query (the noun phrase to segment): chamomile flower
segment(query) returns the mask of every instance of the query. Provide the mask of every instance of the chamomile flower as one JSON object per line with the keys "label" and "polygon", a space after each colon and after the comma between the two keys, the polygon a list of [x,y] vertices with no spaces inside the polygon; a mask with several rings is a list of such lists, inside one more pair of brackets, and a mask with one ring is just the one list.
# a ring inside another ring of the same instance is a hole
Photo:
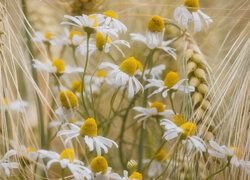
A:
{"label": "chamomile flower", "polygon": [[65,66],[65,64],[63,60],[61,59],[53,59],[52,61],[48,60],[47,60],[44,62],[38,61],[40,60],[33,59],[34,64],[33,65],[36,69],[46,71],[52,73],[54,73],[58,75],[63,75],[61,74],[67,73],[67,74],[83,72],[84,70],[83,68],[77,67],[72,67],[68,65]]}
{"label": "chamomile flower", "polygon": [[61,40],[61,44],[69,45],[74,47],[75,45],[75,47],[79,45],[83,42],[84,38],[82,35],[82,33],[80,31],[72,30],[70,32],[68,28],[64,28],[64,36],[63,36],[59,39]]}
{"label": "chamomile flower", "polygon": [[75,118],[75,110],[77,109],[78,105],[78,99],[76,95],[72,92],[68,90],[67,90],[60,91],[60,95],[59,93],[60,98],[61,106],[55,111],[58,116],[68,121],[73,120],[71,119]]}
{"label": "chamomile flower", "polygon": [[243,152],[237,147],[232,146],[228,147],[224,145],[222,146],[218,145],[215,141],[211,140],[210,139],[209,143],[212,148],[213,149],[208,149],[208,153],[212,156],[218,158],[229,158],[231,164],[236,166],[237,167],[242,166],[249,175],[250,175],[250,161],[244,161],[242,157],[243,157]]}
{"label": "chamomile flower", "polygon": [[[116,48],[123,56],[125,56],[123,52],[120,48],[119,46],[122,45],[127,47],[130,48],[130,44],[127,41],[123,40],[111,40],[111,39],[108,35],[104,35],[101,33],[97,33],[95,39],[95,40],[91,38],[89,44],[89,55],[91,56],[94,52],[98,50],[100,51],[104,51],[105,53],[109,53],[110,51],[110,47],[112,46]],[[87,52],[87,42],[85,41],[78,47],[77,51],[81,53],[81,55],[85,56]]]}
{"label": "chamomile flower", "polygon": [[107,11],[102,14],[98,14],[94,15],[97,17],[99,23],[105,26],[109,26],[111,28],[117,29],[119,33],[120,32],[126,33],[125,32],[127,31],[127,27],[120,21],[118,20],[118,16],[114,11],[110,10],[108,11]]}
{"label": "chamomile flower", "polygon": [[149,97],[150,97],[155,94],[163,92],[162,93],[162,95],[164,98],[167,97],[169,91],[170,92],[172,93],[172,96],[174,96],[175,92],[178,91],[185,93],[189,93],[194,91],[195,90],[193,86],[188,86],[181,85],[188,79],[183,79],[179,80],[179,77],[177,73],[175,72],[170,71],[166,76],[163,82],[162,80],[150,79],[148,81],[149,83],[147,84],[145,88],[153,87],[157,87],[158,89],[154,91],[153,92]]}
{"label": "chamomile flower", "polygon": [[128,98],[131,98],[137,93],[141,90],[143,90],[143,86],[135,76],[135,74],[137,70],[142,71],[142,66],[140,62],[141,61],[139,61],[133,57],[132,57],[125,59],[120,65],[120,66],[107,62],[101,63],[99,67],[100,69],[107,68],[109,68],[108,67],[112,69],[110,72],[110,76],[114,78],[114,84],[119,87],[119,86],[123,88],[128,88]]}
{"label": "chamomile flower", "polygon": [[[148,22],[147,26],[146,35],[146,39],[145,41],[147,45],[150,49],[154,49],[156,47],[160,46],[162,43],[164,35],[165,29],[164,21],[163,18],[157,15],[154,15]],[[144,36],[140,36],[140,37],[139,40],[140,39]],[[136,39],[138,39],[138,36],[137,37]]]}
{"label": "chamomile flower", "polygon": [[195,131],[196,129],[196,125],[190,122],[188,122],[181,124],[182,125],[178,127],[175,123],[170,120],[166,119],[162,119],[160,125],[163,126],[164,126],[165,130],[163,137],[164,138],[168,141],[169,141],[178,137],[179,134],[181,134],[182,142],[183,144],[187,143],[188,144],[188,148],[190,151],[193,147],[193,146],[198,149],[200,153],[205,152],[206,150],[206,146],[204,142],[200,137],[194,136]]}
{"label": "chamomile flower", "polygon": [[27,101],[23,101],[19,100],[10,101],[5,98],[3,100],[3,106],[2,106],[4,110],[8,110],[9,109],[13,111],[20,112],[24,112],[26,106],[27,107],[29,106],[29,104]]}
{"label": "chamomile flower", "polygon": [[177,7],[174,12],[174,17],[178,23],[183,25],[186,29],[188,28],[188,24],[189,20],[193,21],[194,25],[194,31],[199,32],[197,31],[201,31],[202,27],[202,21],[204,21],[207,27],[214,21],[208,16],[199,9],[199,0],[184,0],[184,6]]}
{"label": "chamomile flower", "polygon": [[171,110],[166,110],[165,107],[166,107],[163,103],[156,101],[152,103],[148,103],[150,107],[151,108],[146,108],[137,106],[133,108],[134,110],[139,112],[140,114],[137,115],[133,118],[137,119],[137,117],[139,122],[144,121],[144,125],[149,117],[155,116],[153,117],[170,117],[174,115],[174,112]]}
{"label": "chamomile flower", "polygon": [[8,151],[2,158],[1,160],[0,158],[0,173],[1,177],[3,176],[2,173],[3,170],[4,172],[4,174],[9,177],[10,175],[10,170],[13,169],[17,169],[19,166],[19,164],[15,162],[9,162],[9,158],[15,155],[16,155],[16,151],[12,150]]}
{"label": "chamomile flower", "polygon": [[35,32],[35,36],[31,39],[35,42],[42,42],[47,43],[51,45],[55,45],[57,44],[56,41],[56,35],[52,33],[45,33],[39,32]]}
{"label": "chamomile flower", "polygon": [[59,163],[61,167],[61,168],[65,169],[68,168],[71,172],[74,177],[74,178],[78,178],[81,174],[81,177],[86,177],[84,178],[90,179],[91,177],[91,171],[86,167],[85,167],[83,162],[79,160],[75,159],[75,157],[74,153],[72,149],[66,149],[62,151],[61,154],[56,153],[56,152],[44,150],[40,150],[38,151],[41,156],[41,158],[47,158],[51,159],[47,162],[47,169],[50,169],[51,165],[55,163]]}
{"label": "chamomile flower", "polygon": [[88,16],[84,14],[81,15],[83,16],[75,16],[75,17],[67,15],[64,15],[64,18],[68,19],[71,22],[66,21],[62,22],[62,24],[66,24],[76,26],[81,28],[86,32],[91,34],[97,32],[104,33],[102,34],[107,34],[110,36],[118,36],[117,31],[117,29],[111,28],[107,26],[99,26],[99,23],[97,17],[94,15],[90,15]]}
{"label": "chamomile flower", "polygon": [[90,166],[92,173],[96,180],[106,180],[113,179],[117,180],[121,178],[120,177],[117,173],[113,173],[111,172],[112,168],[108,166],[108,163],[104,156],[97,156],[91,161]]}
{"label": "chamomile flower", "polygon": [[136,171],[134,171],[129,177],[130,180],[143,180],[143,178],[142,174]]}
{"label": "chamomile flower", "polygon": [[[133,40],[135,41],[139,41],[145,44],[150,49],[160,49],[164,51],[168,54],[171,55],[176,61],[176,56],[175,49],[171,47],[169,47],[169,43],[170,44],[175,40],[177,39],[171,39],[173,40],[164,41],[162,38],[161,40],[159,39],[156,41],[152,41],[151,39],[144,36],[140,34],[131,33],[130,35],[132,39]],[[163,39],[163,36],[159,36],[162,37]]]}
{"label": "chamomile flower", "polygon": [[108,152],[108,148],[111,148],[114,144],[115,148],[119,146],[113,141],[107,138],[100,136],[97,135],[97,131],[98,131],[97,125],[95,119],[91,118],[88,118],[83,124],[80,129],[77,125],[67,123],[62,126],[62,129],[65,129],[67,127],[71,128],[67,130],[62,130],[58,132],[57,136],[61,136],[64,135],[68,136],[65,141],[64,144],[66,144],[73,138],[79,137],[84,139],[84,140],[90,151],[93,151],[95,148],[98,156],[100,156],[102,152],[102,148],[106,154]]}

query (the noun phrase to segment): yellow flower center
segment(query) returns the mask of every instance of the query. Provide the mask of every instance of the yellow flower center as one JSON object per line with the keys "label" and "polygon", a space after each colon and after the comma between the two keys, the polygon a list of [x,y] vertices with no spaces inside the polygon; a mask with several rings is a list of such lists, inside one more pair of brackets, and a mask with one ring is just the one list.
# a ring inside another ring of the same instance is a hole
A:
{"label": "yellow flower center", "polygon": [[162,32],[165,26],[164,25],[164,21],[160,16],[156,15],[154,15],[149,21],[147,27],[148,25],[148,29],[153,32]]}
{"label": "yellow flower center", "polygon": [[80,129],[80,135],[82,136],[86,136],[93,137],[97,136],[97,132],[98,130],[97,125],[95,119],[91,118],[88,118],[84,123]]}
{"label": "yellow flower center", "polygon": [[70,120],[69,119],[69,123],[73,123],[77,121],[77,118],[75,117],[73,118]]}
{"label": "yellow flower center", "polygon": [[68,109],[77,107],[78,105],[78,101],[77,97],[73,92],[66,90],[64,91],[60,91],[60,99],[62,106]]}
{"label": "yellow flower center", "polygon": [[74,153],[72,149],[65,149],[65,150],[61,152],[59,159],[60,160],[67,159],[72,163],[73,163],[75,158]]}
{"label": "yellow flower center", "polygon": [[96,72],[95,76],[100,77],[107,77],[107,72],[105,70],[101,70],[97,72]]}
{"label": "yellow flower center", "polygon": [[3,102],[6,106],[7,104],[7,99],[5,98],[3,98]]}
{"label": "yellow flower center", "polygon": [[134,171],[129,177],[129,179],[132,179],[143,180],[142,174],[138,172]]}
{"label": "yellow flower center", "polygon": [[172,88],[172,87],[178,83],[179,79],[179,77],[177,73],[175,72],[170,71],[166,76],[164,82],[164,86],[167,86],[168,89]]}
{"label": "yellow flower center", "polygon": [[68,37],[72,42],[72,40],[75,35],[81,37],[81,35],[82,35],[80,31],[72,31],[74,30],[70,31],[69,37]]}
{"label": "yellow flower center", "polygon": [[61,59],[53,59],[52,62],[52,66],[56,67],[57,68],[57,72],[56,73],[58,74],[65,70],[65,65],[63,60]]}
{"label": "yellow flower center", "polygon": [[36,150],[34,148],[30,147],[29,146],[26,150],[28,151],[26,152],[36,152]]}
{"label": "yellow flower center", "polygon": [[52,40],[53,38],[54,36],[55,38],[55,35],[51,33],[45,33],[44,36],[46,39]]}
{"label": "yellow flower center", "polygon": [[195,135],[194,134],[196,129],[196,125],[190,122],[188,122],[183,124],[179,127],[184,130],[183,135],[186,137]]}
{"label": "yellow flower center", "polygon": [[132,57],[125,59],[120,65],[119,69],[130,76],[133,76],[137,69],[140,69],[141,71],[142,66],[140,62],[141,61],[139,61],[133,57]]}
{"label": "yellow flower center", "polygon": [[110,10],[105,12],[102,14],[108,16],[112,18],[118,19],[118,16],[114,11]]}
{"label": "yellow flower center", "polygon": [[172,123],[173,122],[178,126],[180,126],[184,123],[184,119],[183,115],[179,114],[175,115],[171,118]]}
{"label": "yellow flower center", "polygon": [[162,149],[156,154],[155,159],[158,161],[163,161],[167,159],[168,157],[167,152],[163,149]]}
{"label": "yellow flower center", "polygon": [[199,0],[185,0],[184,2],[184,6],[186,6],[190,12],[197,12],[199,7]]}
{"label": "yellow flower center", "polygon": [[103,35],[102,33],[97,33],[96,36],[96,46],[99,50],[103,50],[103,49],[104,44],[105,46],[106,40]]}
{"label": "yellow flower center", "polygon": [[98,27],[99,26],[98,21],[96,17],[92,15],[89,15],[88,18],[90,19],[94,19],[93,27]]}
{"label": "yellow flower center", "polygon": [[156,108],[158,112],[164,112],[165,108],[164,109],[164,104],[160,102],[156,102],[158,101],[154,102],[153,102],[150,107],[151,108]]}
{"label": "yellow flower center", "polygon": [[228,147],[230,148],[234,148],[234,154],[237,158],[238,160],[242,159],[243,155],[243,151],[237,147],[233,146]]}
{"label": "yellow flower center", "polygon": [[92,172],[96,173],[101,172],[103,173],[101,174],[106,174],[108,168],[108,164],[106,159],[102,156],[99,156],[97,157],[92,160],[90,165]]}
{"label": "yellow flower center", "polygon": [[81,92],[82,88],[82,82],[78,80],[76,80],[72,82],[72,90],[77,92]]}

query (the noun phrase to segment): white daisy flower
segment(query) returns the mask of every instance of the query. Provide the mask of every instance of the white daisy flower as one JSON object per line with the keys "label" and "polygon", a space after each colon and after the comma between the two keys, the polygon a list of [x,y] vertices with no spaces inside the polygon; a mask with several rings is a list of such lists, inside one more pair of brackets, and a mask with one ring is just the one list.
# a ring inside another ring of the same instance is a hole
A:
{"label": "white daisy flower", "polygon": [[170,71],[166,76],[163,82],[162,80],[150,79],[148,81],[149,83],[145,86],[146,89],[150,87],[157,87],[158,89],[154,91],[153,92],[149,97],[150,97],[155,94],[162,92],[162,95],[164,98],[167,97],[169,91],[170,92],[172,93],[172,96],[174,96],[176,91],[179,91],[185,93],[189,93],[194,91],[196,89],[192,86],[188,86],[182,85],[187,79],[183,79],[179,80],[179,77],[177,73],[175,72]]}
{"label": "white daisy flower", "polygon": [[170,44],[177,39],[175,38],[171,40],[165,41],[163,40],[163,36],[161,36],[162,38],[162,40],[158,39],[157,41],[150,41],[149,42],[150,38],[148,38],[140,34],[132,33],[130,35],[132,39],[132,40],[137,41],[143,42],[149,49],[160,49],[164,51],[168,54],[171,55],[176,61],[176,56],[175,49],[171,47],[169,47],[169,43]]}
{"label": "white daisy flower", "polygon": [[165,65],[159,65],[154,67],[153,67],[149,69],[144,70],[144,73],[140,72],[142,71],[137,71],[138,76],[139,75],[142,75],[143,73],[143,79],[146,80],[150,78],[153,79],[160,79],[163,71],[167,68],[166,67]]}
{"label": "white daisy flower", "polygon": [[134,110],[139,112],[140,113],[133,118],[135,119],[139,118],[138,119],[139,122],[144,121],[144,126],[146,122],[146,120],[150,117],[154,116],[165,117],[170,117],[174,115],[174,112],[171,110],[166,110],[165,107],[166,107],[163,103],[156,101],[152,103],[149,102],[148,105],[149,103],[150,108],[146,108],[137,106],[133,108]]}
{"label": "white daisy flower", "polygon": [[[153,49],[160,46],[162,43],[164,35],[165,29],[165,27],[163,18],[157,15],[154,15],[148,22],[147,26],[146,35],[146,40],[140,40],[141,42],[145,41],[147,46],[151,49]],[[137,35],[136,37],[133,37],[138,40],[139,39],[143,39],[145,38],[141,35]]]}
{"label": "white daisy flower", "polygon": [[9,109],[13,111],[20,112],[24,112],[26,106],[27,107],[29,106],[29,103],[26,101],[17,100],[11,101],[7,101],[7,99],[5,98],[3,99],[4,103],[3,106],[2,106],[5,111]]}
{"label": "white daisy flower", "polygon": [[83,16],[78,16],[72,17],[74,16],[65,15],[63,16],[67,19],[71,21],[69,22],[65,21],[60,24],[66,24],[76,26],[81,28],[88,33],[92,33],[99,32],[104,34],[108,34],[110,36],[118,36],[117,31],[117,29],[111,28],[107,26],[99,26],[99,23],[97,17],[93,15],[90,15],[88,16],[84,14],[81,15]]}
{"label": "white daisy flower", "polygon": [[17,169],[19,166],[19,164],[15,162],[9,162],[9,158],[15,155],[16,155],[16,151],[12,150],[8,151],[2,158],[1,160],[0,158],[0,174],[2,178],[2,170],[4,171],[5,175],[9,177],[10,175],[10,170],[13,169]]}
{"label": "white daisy flower", "polygon": [[224,145],[222,146],[218,145],[215,141],[211,140],[210,139],[209,143],[212,148],[213,149],[208,149],[208,153],[212,156],[218,158],[230,158],[230,162],[231,164],[236,166],[237,167],[242,166],[249,175],[250,175],[250,161],[244,161],[242,157],[243,157],[243,152],[237,147],[232,146],[228,147]]}
{"label": "white daisy flower", "polygon": [[137,70],[143,71],[141,70],[143,69],[141,64],[140,61],[139,61],[133,57],[132,57],[125,59],[120,65],[120,66],[107,62],[101,63],[99,67],[101,69],[106,68],[108,67],[113,69],[110,72],[110,76],[114,78],[114,84],[123,88],[128,88],[128,98],[131,98],[137,93],[141,90],[143,90],[143,86],[135,76]]}
{"label": "white daisy flower", "polygon": [[168,141],[169,141],[176,138],[181,134],[182,142],[184,144],[188,143],[188,149],[190,150],[194,147],[198,149],[202,156],[202,152],[206,152],[206,147],[205,143],[200,137],[194,136],[195,131],[196,129],[196,125],[190,122],[184,123],[179,127],[173,122],[167,119],[162,119],[160,125],[164,126],[165,130],[163,137],[164,138]]}
{"label": "white daisy flower", "polygon": [[120,21],[118,20],[118,16],[114,11],[110,10],[108,11],[107,11],[102,14],[98,14],[94,15],[97,17],[99,23],[103,25],[104,26],[109,26],[111,28],[117,29],[119,33],[120,32],[126,33],[125,32],[127,31],[127,27]]}
{"label": "white daisy flower", "polygon": [[78,178],[81,174],[81,177],[86,177],[84,178],[90,179],[91,177],[91,170],[86,167],[85,167],[83,162],[79,160],[75,159],[75,157],[74,153],[72,149],[66,149],[62,151],[61,154],[56,153],[56,152],[44,150],[39,150],[38,153],[39,153],[41,158],[47,158],[51,159],[47,162],[47,169],[50,169],[51,165],[58,162],[63,169],[68,168],[71,172],[74,177],[74,178]]}
{"label": "white daisy flower", "polygon": [[199,9],[199,0],[185,0],[184,2],[184,6],[177,7],[174,12],[174,17],[178,23],[183,25],[186,29],[188,28],[188,24],[189,20],[193,21],[194,25],[194,31],[196,32],[201,31],[202,27],[202,21],[204,21],[207,27],[214,21],[207,15],[200,10]]}
{"label": "white daisy flower", "polygon": [[53,45],[57,45],[57,39],[55,34],[49,33],[35,32],[35,36],[31,39],[35,42],[42,42],[47,43]]}
{"label": "white daisy flower", "polygon": [[61,136],[64,135],[68,136],[65,141],[64,144],[67,144],[72,138],[81,137],[83,138],[90,151],[93,151],[95,148],[98,156],[100,156],[102,152],[102,148],[106,154],[108,152],[108,148],[111,148],[114,143],[115,147],[118,147],[118,145],[113,141],[107,138],[100,136],[97,135],[97,125],[95,119],[91,118],[88,118],[83,124],[80,129],[78,126],[70,123],[63,124],[62,129],[63,129],[67,127],[71,128],[68,130],[62,130],[58,132],[57,136]]}
{"label": "white daisy flower", "polygon": [[64,73],[70,74],[72,73],[76,73],[83,72],[84,70],[83,68],[77,67],[75,68],[68,65],[65,66],[65,64],[63,60],[61,59],[53,59],[52,61],[48,60],[47,60],[44,62],[38,61],[40,60],[33,59],[34,64],[33,65],[36,69],[46,71],[52,73],[57,73],[55,74],[60,75]]}
{"label": "white daisy flower", "polygon": [[93,176],[94,176],[95,180],[109,180],[111,179],[118,180],[122,178],[116,173],[112,173],[112,168],[110,167],[108,167],[108,163],[106,159],[102,156],[97,156],[92,160],[90,164],[90,168],[91,168]]}
{"label": "white daisy flower", "polygon": [[[96,39],[95,40],[91,38],[89,42],[89,55],[91,56],[94,52],[98,50],[100,51],[104,51],[105,53],[109,53],[110,51],[110,47],[112,46],[116,48],[123,56],[123,57],[125,56],[123,52],[120,48],[119,45],[123,45],[128,47],[129,48],[130,48],[130,44],[127,41],[123,40],[114,40],[112,41],[110,37],[101,33],[97,33],[96,35]],[[77,48],[77,52],[80,52],[84,57],[87,53],[87,41],[85,41]]]}
{"label": "white daisy flower", "polygon": [[83,42],[84,38],[82,35],[83,34],[79,31],[71,30],[70,32],[68,28],[64,28],[64,35],[59,38],[57,42],[60,46],[61,44],[68,45],[75,47],[79,45]]}
{"label": "white daisy flower", "polygon": [[31,147],[26,147],[23,145],[21,145],[12,140],[10,140],[10,144],[11,144],[13,148],[13,152],[14,150],[17,156],[18,154],[18,157],[27,159],[32,161],[36,161],[38,157],[38,153],[37,153],[36,149],[35,149]]}

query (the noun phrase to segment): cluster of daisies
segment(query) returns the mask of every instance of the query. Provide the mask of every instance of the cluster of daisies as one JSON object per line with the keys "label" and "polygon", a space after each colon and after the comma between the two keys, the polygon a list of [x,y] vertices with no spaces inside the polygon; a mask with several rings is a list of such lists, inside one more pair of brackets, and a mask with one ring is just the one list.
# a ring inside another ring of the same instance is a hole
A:
{"label": "cluster of daisies", "polygon": [[[54,138],[62,138],[66,148],[59,154],[57,152],[44,149],[35,149],[31,147],[20,146],[14,142],[9,142],[13,148],[4,155],[0,161],[0,168],[6,176],[10,176],[10,170],[19,168],[21,162],[27,165],[34,161],[38,166],[45,163],[48,170],[56,164],[60,166],[58,172],[60,178],[64,179],[66,175],[71,178],[78,179],[92,179],[143,180],[143,171],[136,171],[137,162],[131,159],[127,165],[127,169],[132,171],[123,170],[123,175],[113,172],[103,154],[107,154],[112,147],[118,148],[118,144],[113,140],[100,135],[98,131],[101,125],[100,121],[92,115],[90,105],[95,95],[101,95],[103,86],[108,86],[110,91],[115,91],[114,95],[122,91],[127,98],[131,101],[143,96],[147,99],[160,94],[164,101],[165,97],[170,99],[172,109],[168,109],[162,102],[156,101],[140,106],[133,107],[133,111],[137,113],[134,118],[146,128],[148,120],[155,119],[162,131],[162,137],[164,141],[173,144],[173,151],[167,152],[162,145],[150,159],[144,159],[145,167],[148,171],[148,177],[159,178],[172,168],[178,166],[178,162],[172,161],[176,151],[181,146],[188,149],[190,153],[200,152],[200,156],[207,152],[213,157],[225,159],[227,166],[233,165],[237,167],[241,166],[250,174],[250,162],[243,159],[243,152],[237,147],[220,146],[214,141],[205,142],[197,132],[195,123],[186,121],[183,115],[176,112],[174,104],[175,93],[188,94],[196,89],[188,84],[186,79],[180,79],[178,73],[173,71],[167,72],[162,80],[166,68],[165,64],[154,65],[152,57],[155,51],[166,54],[173,59],[177,59],[176,50],[170,45],[179,38],[164,40],[165,28],[164,18],[154,14],[148,22],[145,35],[133,33],[129,34],[132,41],[138,41],[145,44],[151,54],[151,58],[147,58],[144,64],[133,56],[127,58],[124,49],[130,48],[130,42],[119,39],[120,35],[127,32],[127,27],[118,19],[118,15],[112,11],[108,11],[101,14],[74,16],[64,15],[66,20],[60,24],[71,26],[64,29],[64,33],[60,35],[49,33],[36,32],[33,41],[43,43],[47,48],[48,58],[44,60],[33,59],[33,66],[36,70],[50,73],[53,78],[53,91],[60,101],[60,105],[55,110],[56,120],[51,120],[48,128],[57,128],[56,134]],[[176,8],[174,17],[181,28],[188,29],[190,23],[194,25],[194,31],[201,31],[203,22],[208,26],[213,20],[200,10],[198,0],[185,0],[184,5]],[[74,61],[73,65],[67,65],[63,59],[54,57],[50,49],[54,46],[62,46],[61,55],[69,47]],[[99,62],[95,73],[89,74],[87,68],[96,55],[107,57],[112,61]],[[10,108],[21,113],[28,106],[27,102],[16,101],[9,105],[4,101],[4,109]],[[74,74],[77,78],[72,81],[71,86],[63,83],[65,77]],[[122,63],[112,56],[112,49],[118,52],[123,60]],[[75,148],[83,145],[86,152],[77,153]],[[95,158],[89,159],[88,153],[96,154]],[[20,162],[15,161],[20,158]]]}

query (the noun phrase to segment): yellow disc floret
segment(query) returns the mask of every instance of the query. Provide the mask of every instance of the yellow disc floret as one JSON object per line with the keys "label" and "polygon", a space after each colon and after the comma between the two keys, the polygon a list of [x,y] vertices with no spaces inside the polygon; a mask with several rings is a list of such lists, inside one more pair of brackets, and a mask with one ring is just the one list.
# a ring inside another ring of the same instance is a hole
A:
{"label": "yellow disc floret", "polygon": [[199,0],[185,0],[184,2],[184,6],[186,6],[190,12],[197,12],[199,7]]}
{"label": "yellow disc floret", "polygon": [[78,80],[76,80],[72,82],[72,90],[77,92],[81,92],[82,88],[82,82]]}
{"label": "yellow disc floret", "polygon": [[127,164],[127,166],[128,170],[132,170],[136,169],[138,165],[137,161],[133,160],[129,160]]}
{"label": "yellow disc floret", "polygon": [[100,77],[107,77],[107,71],[103,70],[101,70],[97,72],[96,71],[95,76]]}
{"label": "yellow disc floret", "polygon": [[53,38],[54,36],[55,38],[55,35],[51,33],[45,33],[44,36],[46,39],[52,40]]}
{"label": "yellow disc floret", "polygon": [[172,88],[172,87],[178,83],[179,79],[179,77],[177,73],[172,71],[170,71],[166,76],[164,80],[164,86],[167,86],[168,89]]}
{"label": "yellow disc floret", "polygon": [[183,115],[179,114],[175,115],[171,118],[172,123],[173,122],[178,126],[180,126],[184,123],[184,119]]}
{"label": "yellow disc floret", "polygon": [[62,151],[60,155],[59,160],[67,159],[72,163],[73,163],[75,158],[74,153],[72,149],[66,149]]}
{"label": "yellow disc floret", "polygon": [[95,119],[91,118],[88,118],[84,123],[80,129],[80,135],[82,136],[86,136],[93,137],[97,136],[97,132],[98,130],[97,125]]}
{"label": "yellow disc floret", "polygon": [[103,46],[105,45],[106,41],[106,40],[102,33],[100,33],[100,32],[96,34],[96,46],[99,50],[103,50]]}
{"label": "yellow disc floret", "polygon": [[160,102],[156,101],[152,103],[150,107],[151,108],[156,108],[157,110],[157,112],[164,112],[165,111],[164,104]]}
{"label": "yellow disc floret", "polygon": [[99,156],[97,157],[92,160],[90,165],[92,172],[96,173],[101,172],[103,173],[101,174],[106,174],[108,168],[108,164],[106,159],[102,156]]}
{"label": "yellow disc floret", "polygon": [[158,161],[163,161],[167,159],[168,157],[167,152],[163,149],[162,149],[156,154],[155,159]]}
{"label": "yellow disc floret", "polygon": [[93,27],[98,27],[99,26],[98,21],[96,17],[92,15],[89,15],[88,18],[90,19],[94,19]]}
{"label": "yellow disc floret", "polygon": [[133,57],[132,57],[125,59],[120,65],[119,69],[130,76],[133,76],[137,69],[140,69],[140,64],[139,66],[138,60]]}
{"label": "yellow disc floret", "polygon": [[60,91],[60,100],[63,107],[67,109],[74,108],[78,106],[78,101],[77,97],[73,92],[66,90],[64,91]]}
{"label": "yellow disc floret", "polygon": [[112,18],[118,19],[118,16],[114,11],[110,10],[105,12],[102,14],[108,16]]}
{"label": "yellow disc floret", "polygon": [[27,152],[36,152],[36,150],[35,149],[31,147],[27,147],[26,151],[27,149]]}
{"label": "yellow disc floret", "polygon": [[183,124],[179,127],[184,130],[183,135],[186,137],[195,135],[194,134],[196,129],[196,125],[191,122],[188,122]]}
{"label": "yellow disc floret", "polygon": [[72,42],[72,40],[74,36],[78,36],[81,37],[81,35],[82,35],[80,31],[72,31],[74,30],[70,31],[68,39],[69,38]]}
{"label": "yellow disc floret", "polygon": [[131,180],[135,179],[139,180],[143,180],[142,174],[138,172],[134,171],[129,177],[129,179],[133,179]]}
{"label": "yellow disc floret", "polygon": [[65,71],[65,65],[63,60],[61,59],[53,59],[52,62],[52,66],[56,67],[57,69],[56,73],[59,74],[63,71]]}
{"label": "yellow disc floret", "polygon": [[238,158],[236,159],[241,160],[243,156],[243,152],[240,148],[233,146],[228,147],[230,148],[234,148],[234,155]]}
{"label": "yellow disc floret", "polygon": [[154,15],[149,21],[147,26],[150,31],[155,32],[162,32],[165,26],[164,25],[164,21],[160,16],[156,15]]}

